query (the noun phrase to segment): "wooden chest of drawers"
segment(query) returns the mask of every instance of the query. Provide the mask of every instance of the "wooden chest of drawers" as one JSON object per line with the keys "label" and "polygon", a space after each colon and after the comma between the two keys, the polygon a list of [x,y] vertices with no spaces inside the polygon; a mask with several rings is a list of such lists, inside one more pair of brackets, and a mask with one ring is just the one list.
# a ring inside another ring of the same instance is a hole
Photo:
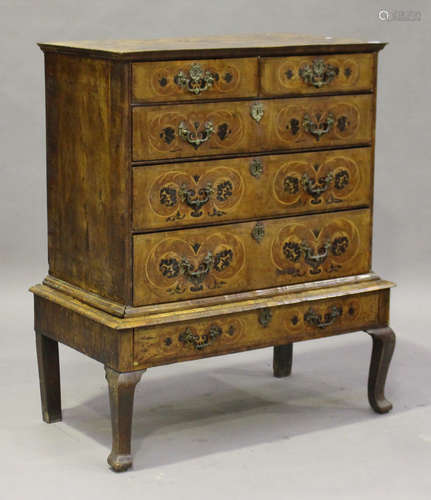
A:
{"label": "wooden chest of drawers", "polygon": [[384,43],[281,34],[150,41],[45,43],[39,45],[45,51],[49,273],[42,284],[31,287],[35,297],[35,324],[43,416],[46,423],[61,420],[58,341],[104,363],[109,387],[114,445],[107,461],[115,471],[128,469],[132,462],[130,444],[134,387],[148,367],[274,345],[274,375],[281,378],[290,374],[293,342],[361,330],[371,333],[373,344],[368,391],[371,407],[382,414],[392,407],[384,397],[384,385],[396,338],[388,325],[390,284],[371,272],[372,216],[377,55]]}

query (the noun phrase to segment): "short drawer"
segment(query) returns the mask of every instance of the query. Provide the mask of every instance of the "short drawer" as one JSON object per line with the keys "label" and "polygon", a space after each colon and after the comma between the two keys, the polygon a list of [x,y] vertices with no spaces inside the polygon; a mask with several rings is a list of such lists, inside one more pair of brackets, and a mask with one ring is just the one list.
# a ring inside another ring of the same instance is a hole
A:
{"label": "short drawer", "polygon": [[299,153],[195,162],[188,162],[171,165],[142,166],[133,168],[133,227],[137,231],[188,226],[202,224],[215,224],[220,222],[325,211],[369,206],[371,194],[372,150],[367,147],[320,152]]}
{"label": "short drawer", "polygon": [[351,211],[267,220],[263,222],[249,222],[210,227],[135,235],[133,239],[134,255],[133,273],[134,305],[136,306],[231,293],[364,273],[370,270],[370,212],[367,208]]}
{"label": "short drawer", "polygon": [[151,106],[138,106],[133,108],[133,161],[160,160],[172,158],[193,158],[201,156],[313,148],[320,148],[328,146],[345,146],[371,143],[374,109],[372,94],[371,95],[320,97],[278,99],[262,101],[243,101]]}
{"label": "short drawer", "polygon": [[371,292],[323,300],[319,300],[221,316],[147,328],[139,328],[135,330],[134,341],[134,365],[145,367],[252,349],[322,337],[385,324],[386,318],[379,318],[379,304],[387,290],[378,292]]}
{"label": "short drawer", "polygon": [[241,59],[228,59],[165,61],[132,63],[132,98],[134,103],[145,102],[179,101],[194,100],[245,97],[255,97],[258,93],[258,70],[256,58],[245,58]]}
{"label": "short drawer", "polygon": [[271,57],[265,57],[261,59],[260,67],[261,81],[261,96],[274,96],[304,94],[315,94],[333,92],[351,92],[370,91],[374,90],[375,74],[375,54],[342,54],[340,55],[315,56]]}

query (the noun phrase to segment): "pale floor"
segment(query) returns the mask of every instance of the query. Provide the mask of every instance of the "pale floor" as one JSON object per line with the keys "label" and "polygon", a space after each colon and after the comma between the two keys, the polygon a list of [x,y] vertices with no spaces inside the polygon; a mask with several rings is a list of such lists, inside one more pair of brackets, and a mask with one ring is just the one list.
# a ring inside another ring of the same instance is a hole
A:
{"label": "pale floor", "polygon": [[102,365],[64,347],[60,349],[64,419],[62,423],[47,425],[41,419],[32,327],[32,302],[30,294],[9,291],[1,296],[4,307],[0,351],[1,417],[0,436],[2,463],[0,467],[1,500],[45,499],[164,499],[187,500],[288,498],[293,499],[431,499],[431,342],[426,321],[429,305],[425,297],[418,303],[419,294],[411,295],[411,303],[394,290],[392,324],[399,337],[387,385],[387,395],[395,407],[389,415],[381,416],[371,412],[366,399],[366,383],[371,344],[369,336],[361,333],[295,345],[292,377],[279,380],[272,377],[272,350],[268,349],[157,368],[147,371],[137,389],[134,416],[134,469],[122,474],[111,473],[106,463],[111,438],[107,393]]}

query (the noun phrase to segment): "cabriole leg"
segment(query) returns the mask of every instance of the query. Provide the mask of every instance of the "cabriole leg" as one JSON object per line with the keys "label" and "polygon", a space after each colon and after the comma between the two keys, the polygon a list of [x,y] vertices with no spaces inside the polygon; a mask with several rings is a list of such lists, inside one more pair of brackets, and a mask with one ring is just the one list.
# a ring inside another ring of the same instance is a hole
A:
{"label": "cabriole leg", "polygon": [[388,327],[366,330],[370,334],[373,340],[373,344],[368,383],[368,395],[369,403],[376,413],[388,413],[392,408],[392,404],[385,398],[384,391],[386,379],[395,346],[396,337],[392,329]]}
{"label": "cabriole leg", "polygon": [[105,375],[108,383],[111,414],[112,434],[112,450],[107,460],[114,471],[118,472],[127,470],[132,465],[131,444],[131,434],[133,407],[135,388],[145,370],[125,373],[119,373],[110,368],[105,366]]}

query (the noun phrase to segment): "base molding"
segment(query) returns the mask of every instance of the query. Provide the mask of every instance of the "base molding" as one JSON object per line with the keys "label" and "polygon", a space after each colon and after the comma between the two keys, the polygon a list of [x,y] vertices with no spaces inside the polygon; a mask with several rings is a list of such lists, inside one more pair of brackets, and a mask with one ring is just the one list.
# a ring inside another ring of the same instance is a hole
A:
{"label": "base molding", "polygon": [[47,277],[42,284],[38,284],[30,288],[31,292],[40,297],[44,298],[76,312],[92,320],[114,329],[119,330],[167,324],[176,322],[231,314],[259,309],[324,299],[388,289],[396,285],[372,273],[348,277],[274,288],[208,298],[139,307],[133,307],[119,304],[85,291],[51,276]]}

